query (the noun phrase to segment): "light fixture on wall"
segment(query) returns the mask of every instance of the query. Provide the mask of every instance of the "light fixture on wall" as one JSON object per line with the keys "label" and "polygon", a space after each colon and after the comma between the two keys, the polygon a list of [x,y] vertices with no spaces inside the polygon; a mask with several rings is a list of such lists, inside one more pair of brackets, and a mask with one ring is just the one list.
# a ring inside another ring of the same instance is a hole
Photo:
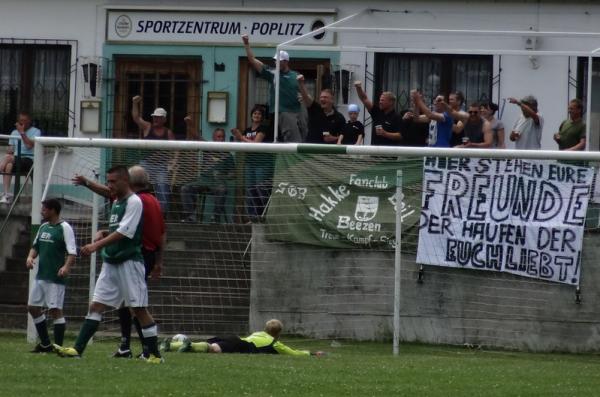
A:
{"label": "light fixture on wall", "polygon": [[[537,37],[533,36],[529,37],[525,37],[523,38],[524,44],[524,49],[527,50],[533,51],[537,50],[539,43],[539,41]],[[532,55],[527,58],[529,59],[531,68],[535,70],[539,68],[540,66],[539,61],[537,57],[533,55]]]}
{"label": "light fixture on wall", "polygon": [[93,62],[89,62],[81,65],[82,69],[85,87],[84,88],[84,97],[96,97],[99,79],[98,78],[100,70],[98,64]]}

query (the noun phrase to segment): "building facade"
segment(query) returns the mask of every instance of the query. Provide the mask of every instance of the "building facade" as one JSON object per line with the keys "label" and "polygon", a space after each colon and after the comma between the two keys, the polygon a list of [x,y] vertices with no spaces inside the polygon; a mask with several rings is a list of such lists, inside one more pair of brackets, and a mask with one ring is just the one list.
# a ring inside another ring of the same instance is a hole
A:
{"label": "building facade", "polygon": [[[145,118],[158,106],[168,111],[168,123],[180,140],[186,138],[183,117],[191,115],[207,139],[215,127],[231,128],[248,124],[251,106],[267,102],[268,86],[249,69],[240,37],[247,32],[258,58],[270,63],[276,45],[359,12],[368,5],[358,1],[336,1],[325,4],[310,0],[297,4],[269,1],[228,1],[213,2],[183,1],[168,6],[156,1],[26,1],[3,1],[0,23],[0,122],[3,133],[9,132],[19,109],[29,109],[46,135],[89,137],[135,138],[140,136],[130,116],[132,96],[142,95]],[[464,91],[467,102],[492,100],[500,105],[500,118],[509,129],[520,111],[505,98],[535,95],[545,120],[542,148],[556,149],[552,136],[565,116],[569,98],[586,96],[588,58],[581,54],[598,46],[599,35],[575,37],[527,37],[523,35],[466,33],[459,30],[513,31],[598,32],[600,7],[592,2],[517,1],[497,2],[444,1],[396,2],[379,0],[368,4],[374,11],[365,12],[344,27],[382,27],[382,32],[334,31],[303,41],[303,50],[290,50],[292,68],[307,76],[311,89],[333,88],[340,111],[357,100],[351,81],[363,80],[370,96],[387,89],[398,94],[398,109],[407,107],[410,88],[421,88],[427,97],[456,90]],[[598,115],[600,103],[593,89],[592,116],[588,149],[598,150]],[[566,52],[560,55],[544,56],[509,55],[500,51],[531,49]],[[386,32],[386,28],[451,29],[456,32]],[[331,45],[343,45],[348,51],[326,50]],[[353,45],[368,50],[350,50]]]}

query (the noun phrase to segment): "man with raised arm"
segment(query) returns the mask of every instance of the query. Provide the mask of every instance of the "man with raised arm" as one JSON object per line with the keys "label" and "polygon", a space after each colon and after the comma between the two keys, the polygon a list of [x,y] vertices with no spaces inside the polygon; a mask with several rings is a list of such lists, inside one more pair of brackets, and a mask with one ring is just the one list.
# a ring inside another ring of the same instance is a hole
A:
{"label": "man with raised arm", "polygon": [[515,123],[512,131],[510,135],[510,140],[515,142],[515,149],[522,149],[539,150],[541,147],[541,139],[544,120],[541,114],[538,110],[538,103],[535,97],[530,95],[519,100],[512,97],[508,98],[509,102],[520,107],[522,113],[519,118]]}
{"label": "man with raised arm", "polygon": [[[149,176],[143,167],[137,165],[129,168],[130,184],[132,189],[142,201],[143,209],[142,244],[142,254],[144,258],[145,280],[149,277],[156,280],[161,276],[164,263],[164,248],[166,244],[166,231],[165,224],[159,203],[154,195],[149,191]],[[135,327],[141,342],[144,340],[141,326],[137,318],[133,317],[129,307],[123,306],[118,311],[121,333],[121,340],[119,348],[113,354],[113,358],[132,358],[133,354],[130,348],[132,322]],[[83,186],[104,197],[111,199],[111,193],[107,186],[91,180],[81,175],[75,175],[72,180],[73,184]],[[148,358],[147,346],[142,345],[142,355]]]}
{"label": "man with raised arm", "polygon": [[[297,79],[298,73],[290,69],[289,63],[290,59],[289,54],[285,51],[280,51],[279,56],[280,67],[279,94],[279,131],[282,142],[302,142],[303,136],[301,129],[301,122],[300,117],[301,107],[298,97],[298,92],[299,88]],[[275,69],[270,69],[255,57],[249,43],[249,39],[248,35],[243,35],[242,38],[248,61],[261,78],[269,82],[270,91],[269,102],[269,110],[272,122],[275,108]]]}
{"label": "man with raised arm", "polygon": [[309,118],[309,130],[306,141],[309,143],[326,143],[330,144],[337,143],[339,134],[342,132],[346,120],[342,114],[335,109],[332,92],[328,89],[322,90],[319,96],[318,103],[310,96],[305,86],[303,74],[297,76],[300,92],[304,103],[307,109]]}
{"label": "man with raised arm", "polygon": [[[163,214],[167,213],[170,193],[169,172],[168,164],[170,159],[166,152],[159,150],[147,151],[147,155],[140,163],[148,172]],[[142,97],[138,95],[132,98],[132,110],[131,114],[134,121],[138,126],[142,132],[142,139],[147,140],[175,140],[175,134],[166,126],[167,116],[166,109],[158,107],[151,113],[152,123],[142,119],[140,107],[142,102]]]}
{"label": "man with raised arm", "polygon": [[158,330],[153,318],[147,309],[148,303],[148,293],[144,275],[144,268],[142,250],[142,219],[143,205],[141,200],[131,189],[128,169],[123,166],[115,166],[107,171],[107,184],[111,196],[116,198],[111,208],[108,230],[98,232],[93,242],[82,247],[81,254],[86,255],[101,250],[103,262],[101,272],[97,280],[89,310],[73,348],[55,345],[56,352],[62,357],[81,357],[89,341],[97,330],[102,319],[102,313],[109,307],[119,308],[123,302],[125,306],[131,307],[142,328],[143,342],[150,354],[145,360],[149,363],[159,363],[163,361],[159,352],[157,340]]}
{"label": "man with raised arm", "polygon": [[429,131],[428,146],[433,147],[450,147],[451,136],[452,136],[453,119],[447,111],[447,104],[445,103],[443,95],[438,95],[434,100],[434,109],[433,111],[425,104],[421,93],[416,90],[411,90],[411,96],[415,104],[415,106],[421,114],[418,121],[425,122],[429,121]]}
{"label": "man with raised arm", "polygon": [[402,117],[395,111],[396,102],[396,98],[394,94],[388,91],[382,92],[377,103],[373,103],[367,96],[360,81],[355,81],[354,85],[359,98],[371,116],[373,121],[373,125],[371,143],[373,145],[378,145],[391,146],[403,144],[403,136],[401,131],[403,124]]}

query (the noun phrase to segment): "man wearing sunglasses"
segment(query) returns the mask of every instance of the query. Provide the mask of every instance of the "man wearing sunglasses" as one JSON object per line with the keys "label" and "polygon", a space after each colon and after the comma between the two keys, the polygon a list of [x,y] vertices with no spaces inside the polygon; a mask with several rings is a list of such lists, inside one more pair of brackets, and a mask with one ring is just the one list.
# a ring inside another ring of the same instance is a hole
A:
{"label": "man wearing sunglasses", "polygon": [[491,148],[493,143],[493,134],[490,123],[482,117],[479,103],[472,103],[469,107],[467,113],[455,111],[451,109],[448,109],[449,114],[455,119],[461,120],[464,125],[462,143],[454,147],[463,148]]}

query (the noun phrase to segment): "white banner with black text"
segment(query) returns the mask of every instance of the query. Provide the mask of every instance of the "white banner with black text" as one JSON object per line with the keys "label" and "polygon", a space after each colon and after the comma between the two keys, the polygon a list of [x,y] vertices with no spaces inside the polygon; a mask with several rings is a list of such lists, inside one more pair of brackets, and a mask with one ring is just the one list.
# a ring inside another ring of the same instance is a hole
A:
{"label": "white banner with black text", "polygon": [[445,158],[426,157],[424,161],[423,189],[417,258],[418,263],[459,268],[506,272],[521,276],[574,285],[579,285],[581,270],[581,253],[585,220],[593,177],[593,169],[551,161],[511,159]]}

